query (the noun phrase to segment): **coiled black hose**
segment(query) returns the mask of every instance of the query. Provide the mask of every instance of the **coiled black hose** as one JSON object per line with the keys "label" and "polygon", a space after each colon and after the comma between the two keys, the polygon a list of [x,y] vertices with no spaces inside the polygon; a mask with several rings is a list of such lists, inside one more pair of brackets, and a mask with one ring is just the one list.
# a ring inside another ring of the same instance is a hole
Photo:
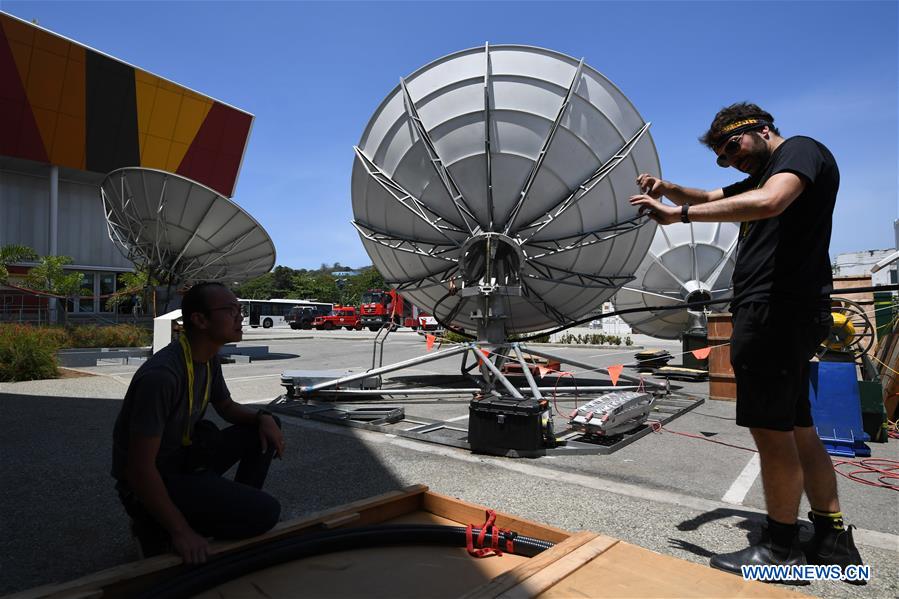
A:
{"label": "coiled black hose", "polygon": [[[334,552],[391,545],[434,545],[455,547],[466,545],[466,528],[434,525],[400,524],[342,529],[282,539],[262,545],[215,557],[205,564],[190,568],[171,578],[148,588],[137,596],[141,599],[162,597],[171,598],[189,597],[255,571],[295,560]],[[512,532],[508,535],[514,543],[513,553],[521,556],[532,557],[553,546],[552,542],[520,535]],[[505,552],[507,538],[505,533],[500,533],[499,547]],[[476,527],[473,531],[474,538],[478,536],[480,529]]]}

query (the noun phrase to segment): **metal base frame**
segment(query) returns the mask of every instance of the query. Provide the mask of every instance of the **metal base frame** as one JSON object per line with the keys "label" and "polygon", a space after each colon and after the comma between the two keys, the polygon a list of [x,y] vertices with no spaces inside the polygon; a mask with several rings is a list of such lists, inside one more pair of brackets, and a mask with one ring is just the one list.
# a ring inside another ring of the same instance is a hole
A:
{"label": "metal base frame", "polygon": [[[451,422],[405,414],[405,408],[397,406],[361,408],[317,401],[306,402],[281,396],[269,404],[268,409],[285,415],[389,434],[424,442],[470,450],[470,446],[467,440],[468,430],[456,421]],[[608,455],[616,452],[652,432],[652,426],[645,424],[631,432],[605,437],[592,436],[567,428],[556,435],[559,445],[535,451],[505,449],[489,452],[489,454],[505,457],[529,457],[576,455]],[[652,419],[664,425],[703,404],[705,399],[693,396],[676,394],[670,394],[656,401]],[[390,390],[398,395],[400,390]]]}
{"label": "metal base frame", "polygon": [[[408,415],[401,406],[359,406],[376,398],[404,396],[441,396],[489,395],[524,399],[526,395],[540,400],[549,393],[564,399],[576,394],[643,389],[657,396],[654,413],[662,425],[705,403],[702,398],[671,393],[667,383],[661,384],[622,373],[618,376],[625,384],[614,386],[551,387],[538,385],[525,358],[522,345],[516,342],[493,344],[478,342],[467,342],[426,355],[385,366],[374,367],[367,371],[304,387],[295,388],[291,395],[282,395],[269,404],[270,409],[286,415],[380,432],[421,441],[470,450],[467,430],[458,423]],[[425,363],[462,355],[461,381],[472,383],[471,387],[388,387],[364,390],[343,388],[348,383],[361,379],[399,371]],[[531,451],[498,448],[490,454],[511,457],[537,457],[545,455],[604,455],[613,453],[651,432],[651,426],[643,425],[632,432],[606,437],[591,436],[568,428],[555,435],[558,445]],[[585,369],[589,372],[609,374],[606,369],[539,349],[528,348],[524,350],[531,355]],[[518,387],[500,370],[506,361],[517,361],[528,386]],[[476,369],[480,371],[480,378],[471,373]]]}

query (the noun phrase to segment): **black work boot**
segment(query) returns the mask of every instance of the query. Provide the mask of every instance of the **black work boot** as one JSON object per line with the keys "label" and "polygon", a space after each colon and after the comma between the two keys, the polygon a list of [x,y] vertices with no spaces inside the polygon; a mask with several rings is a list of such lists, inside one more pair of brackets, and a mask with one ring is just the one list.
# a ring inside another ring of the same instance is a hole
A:
{"label": "black work boot", "polygon": [[[742,566],[760,565],[758,566],[771,565],[800,566],[808,565],[799,543],[798,535],[794,536],[790,546],[783,546],[775,544],[767,527],[762,530],[762,537],[758,543],[740,551],[712,556],[710,563],[712,567],[742,576]],[[781,582],[785,584],[802,585],[810,584],[807,580],[773,580],[765,582]]]}
{"label": "black work boot", "polygon": [[[848,565],[863,565],[862,559],[854,541],[852,531],[855,527],[851,525],[842,530],[835,529],[828,519],[818,517],[811,511],[808,515],[814,526],[814,535],[812,539],[801,546],[809,563],[817,565],[839,565],[844,571]],[[850,584],[865,585],[867,581],[861,580],[847,580]]]}

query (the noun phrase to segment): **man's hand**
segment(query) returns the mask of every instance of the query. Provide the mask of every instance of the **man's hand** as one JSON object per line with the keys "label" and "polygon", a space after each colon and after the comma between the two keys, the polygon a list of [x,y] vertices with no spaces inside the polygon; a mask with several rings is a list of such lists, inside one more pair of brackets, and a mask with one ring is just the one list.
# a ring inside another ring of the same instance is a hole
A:
{"label": "man's hand", "polygon": [[282,432],[273,418],[269,415],[262,415],[259,419],[259,424],[258,428],[260,443],[263,453],[267,451],[270,443],[274,447],[278,458],[283,456],[285,445]]}
{"label": "man's hand", "polygon": [[642,173],[637,177],[636,182],[639,187],[644,193],[652,198],[657,199],[664,195],[668,187],[668,182],[648,174]]}
{"label": "man's hand", "polygon": [[680,221],[680,208],[663,204],[657,200],[646,194],[632,196],[629,200],[631,205],[637,207],[641,215],[645,214],[661,225],[671,224]]}
{"label": "man's hand", "polygon": [[171,535],[173,545],[176,552],[181,556],[185,563],[193,565],[206,562],[209,550],[209,544],[207,540],[188,527],[179,533]]}

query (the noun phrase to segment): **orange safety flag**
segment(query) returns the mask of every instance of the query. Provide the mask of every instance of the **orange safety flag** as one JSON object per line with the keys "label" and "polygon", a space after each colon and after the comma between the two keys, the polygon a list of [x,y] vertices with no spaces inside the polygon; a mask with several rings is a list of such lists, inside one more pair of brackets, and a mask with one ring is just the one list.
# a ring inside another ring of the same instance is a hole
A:
{"label": "orange safety flag", "polygon": [[[479,348],[479,350],[483,355],[486,359],[489,359],[491,352],[488,350]],[[482,365],[482,360],[478,358],[478,366]]]}
{"label": "orange safety flag", "polygon": [[696,359],[701,360],[707,359],[710,354],[711,347],[707,347],[699,349],[693,350],[691,352]]}
{"label": "orange safety flag", "polygon": [[426,347],[428,352],[430,352],[433,348],[436,338],[434,335],[427,334],[426,337]]}
{"label": "orange safety flag", "polygon": [[545,377],[548,373],[552,372],[552,370],[546,366],[538,365],[537,368],[541,379]]}
{"label": "orange safety flag", "polygon": [[622,364],[618,364],[607,367],[607,371],[610,376],[613,386],[617,386],[617,383],[620,375],[623,370],[624,366]]}

